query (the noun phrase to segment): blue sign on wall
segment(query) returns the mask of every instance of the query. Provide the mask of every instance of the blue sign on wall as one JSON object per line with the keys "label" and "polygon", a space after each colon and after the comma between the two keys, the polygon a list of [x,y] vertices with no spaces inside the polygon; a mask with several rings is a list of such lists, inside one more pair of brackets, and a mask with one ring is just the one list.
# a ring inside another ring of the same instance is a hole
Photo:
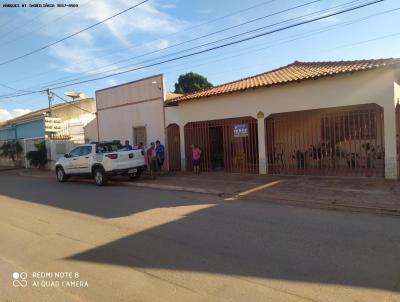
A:
{"label": "blue sign on wall", "polygon": [[238,124],[233,126],[233,136],[236,137],[247,137],[249,134],[249,129],[248,124]]}

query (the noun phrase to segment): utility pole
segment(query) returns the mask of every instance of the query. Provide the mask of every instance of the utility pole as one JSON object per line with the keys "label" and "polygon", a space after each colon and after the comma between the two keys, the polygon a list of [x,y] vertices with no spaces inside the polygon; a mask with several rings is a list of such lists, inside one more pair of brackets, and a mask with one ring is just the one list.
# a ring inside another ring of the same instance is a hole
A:
{"label": "utility pole", "polygon": [[48,87],[47,91],[49,106],[49,116],[52,117],[52,105],[53,95],[49,88]]}

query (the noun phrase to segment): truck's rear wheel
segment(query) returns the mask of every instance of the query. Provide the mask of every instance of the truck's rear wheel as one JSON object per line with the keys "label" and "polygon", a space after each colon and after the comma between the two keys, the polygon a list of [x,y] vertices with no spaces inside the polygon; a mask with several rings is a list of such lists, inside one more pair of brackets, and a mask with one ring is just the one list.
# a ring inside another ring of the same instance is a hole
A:
{"label": "truck's rear wheel", "polygon": [[61,167],[57,167],[56,172],[57,179],[59,182],[63,182],[67,181],[68,177],[65,173],[63,168]]}
{"label": "truck's rear wheel", "polygon": [[105,174],[104,170],[100,168],[97,168],[94,172],[94,178],[96,185],[101,186],[102,186],[106,185],[107,181],[107,176]]}

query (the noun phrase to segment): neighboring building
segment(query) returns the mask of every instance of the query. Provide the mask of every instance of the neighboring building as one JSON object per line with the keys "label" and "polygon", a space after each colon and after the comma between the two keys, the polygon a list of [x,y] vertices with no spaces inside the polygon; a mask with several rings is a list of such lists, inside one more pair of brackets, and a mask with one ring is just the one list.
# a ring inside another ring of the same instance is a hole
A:
{"label": "neighboring building", "polygon": [[141,142],[146,146],[153,141],[159,140],[165,143],[165,125],[164,104],[167,97],[173,98],[180,95],[164,93],[164,79],[162,74],[150,77],[96,91],[97,118],[85,127],[85,139],[87,142],[94,141],[119,140],[123,142],[128,139],[132,145],[137,146]]}
{"label": "neighboring building", "polygon": [[[71,140],[77,143],[82,143],[84,140],[84,132],[83,127],[89,122],[95,118],[96,107],[95,106],[95,101],[91,98],[78,100],[68,103],[55,104],[52,108],[52,116],[61,119],[61,131],[53,136],[56,137],[54,138]],[[45,137],[45,117],[48,116],[49,108],[44,108],[9,120],[0,124],[0,141],[19,139],[27,139]]]}
{"label": "neighboring building", "polygon": [[13,162],[9,159],[0,157],[0,165],[9,166],[29,166],[26,155],[29,151],[36,150],[35,145],[46,140],[46,145],[48,153],[48,168],[54,168],[55,161],[73,148],[75,144],[79,144],[84,143],[84,126],[95,118],[96,107],[95,106],[95,101],[91,98],[73,101],[68,103],[63,103],[52,106],[52,117],[58,118],[57,123],[57,128],[61,128],[58,132],[54,133],[45,132],[49,129],[49,123],[44,121],[48,118],[48,108],[46,108],[29,113],[4,122],[0,123],[0,145],[9,140],[18,140],[24,151],[17,156],[17,161]]}
{"label": "neighboring building", "polygon": [[399,157],[396,144],[396,122],[400,123],[400,116],[396,114],[396,106],[400,98],[400,59],[381,59],[375,60],[329,62],[298,62],[264,73],[173,99],[167,102],[165,113],[168,137],[168,151],[175,154],[170,159],[170,169],[191,169],[190,144],[198,144],[203,151],[202,169],[206,171],[219,170],[249,173],[375,176],[396,179],[399,175]]}

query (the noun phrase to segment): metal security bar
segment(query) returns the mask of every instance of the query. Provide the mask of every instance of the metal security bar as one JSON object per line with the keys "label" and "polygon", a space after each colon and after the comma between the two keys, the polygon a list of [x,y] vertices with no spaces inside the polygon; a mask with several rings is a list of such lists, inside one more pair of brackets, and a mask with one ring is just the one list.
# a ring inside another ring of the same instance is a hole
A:
{"label": "metal security bar", "polygon": [[179,126],[176,124],[172,124],[167,127],[167,141],[168,139],[167,148],[167,153],[169,166],[169,170],[172,171],[180,171],[181,169],[181,162],[180,141],[180,133]]}
{"label": "metal security bar", "polygon": [[321,175],[365,176],[384,177],[383,109],[373,103],[371,105],[366,105],[284,113],[270,115],[266,120],[266,143],[268,162],[268,170],[270,174],[290,174],[297,175],[302,174]]}
{"label": "metal security bar", "polygon": [[243,173],[258,173],[258,148],[257,125],[257,120],[249,117],[197,122],[192,122],[187,124],[184,129],[185,135],[185,144],[187,164],[188,171],[193,169],[190,145],[193,144],[199,146],[202,151],[202,156],[200,166],[202,171],[211,171],[222,170],[226,172]]}

